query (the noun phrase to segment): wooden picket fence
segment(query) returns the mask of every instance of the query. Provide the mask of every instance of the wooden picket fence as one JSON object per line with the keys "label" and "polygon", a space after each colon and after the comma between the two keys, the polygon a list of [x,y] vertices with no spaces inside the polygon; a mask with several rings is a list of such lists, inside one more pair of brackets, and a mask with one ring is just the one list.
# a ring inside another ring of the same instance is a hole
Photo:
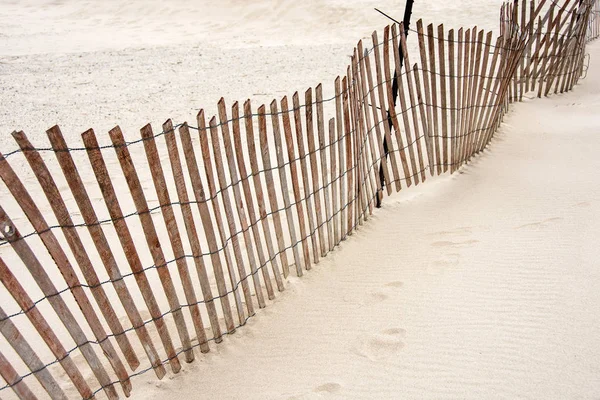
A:
{"label": "wooden picket fence", "polygon": [[[396,23],[373,35],[369,48],[359,40],[345,75],[335,79],[331,98],[324,98],[322,85],[257,107],[248,101],[227,106],[223,98],[218,104],[218,115],[208,118],[200,111],[194,124],[165,122],[159,134],[146,124],[138,139],[127,141],[118,126],[109,132],[110,144],[100,145],[93,129],[82,133],[83,146],[69,147],[57,125],[47,131],[49,145],[36,149],[23,132],[12,133],[19,149],[0,157],[0,177],[4,183],[0,213],[0,279],[3,285],[0,310],[0,330],[5,339],[0,346],[0,374],[5,381],[0,396],[30,399],[46,394],[57,399],[78,396],[89,399],[102,393],[112,400],[131,393],[131,377],[153,370],[159,380],[165,376],[167,365],[174,374],[197,357],[195,347],[205,354],[284,290],[287,274],[303,275],[365,222],[385,196],[425,181],[431,176],[455,172],[489,144],[510,104],[529,94],[540,97],[573,89],[585,68],[585,44],[599,35],[599,0],[524,0],[504,3],[500,12],[500,37],[476,28],[453,30],[417,22],[415,31]],[[419,55],[408,54],[406,34],[418,43]],[[397,86],[399,103],[393,94]]]}

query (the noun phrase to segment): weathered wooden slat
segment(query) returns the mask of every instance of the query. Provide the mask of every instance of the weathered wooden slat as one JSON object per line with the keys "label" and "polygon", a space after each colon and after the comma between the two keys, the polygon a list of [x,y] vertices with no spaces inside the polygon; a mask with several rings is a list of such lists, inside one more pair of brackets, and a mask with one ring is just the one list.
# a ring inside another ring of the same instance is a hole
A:
{"label": "weathered wooden slat", "polygon": [[[244,104],[244,117],[248,152],[251,169],[252,181],[254,187],[257,205],[265,240],[269,254],[272,270],[274,276],[281,276],[281,271],[277,259],[277,253],[275,250],[269,222],[267,218],[267,213],[265,207],[266,203],[261,181],[256,148],[254,130],[252,116],[252,107],[249,99]],[[238,167],[242,164],[243,159],[238,153]],[[253,225],[257,224],[253,221]]]}
{"label": "weathered wooden slat", "polygon": [[454,162],[455,170],[459,169],[462,165],[461,152],[461,143],[463,134],[462,125],[463,121],[462,116],[462,111],[464,103],[462,94],[463,86],[463,71],[462,67],[463,57],[464,32],[463,28],[459,28],[457,35],[457,41],[458,43],[457,50],[456,88],[456,113],[457,117],[456,124],[455,147],[455,153],[456,157]]}
{"label": "weathered wooden slat", "polygon": [[[284,205],[288,224],[288,231],[290,235],[292,250],[295,263],[297,277],[302,275],[302,263],[299,250],[300,241],[297,240],[295,223],[294,220],[292,207],[289,195],[289,190],[286,172],[284,168],[286,164],[284,157],[280,126],[279,121],[279,113],[276,99],[270,105],[272,126],[275,145],[278,172],[280,179],[282,196],[284,201]],[[288,115],[287,123],[291,131],[291,128]]]}
{"label": "weathered wooden slat", "polygon": [[282,267],[284,277],[289,276],[289,263],[287,257],[287,252],[284,240],[283,232],[278,202],[278,197],[275,188],[268,144],[265,106],[261,105],[258,109],[258,122],[261,151],[264,173],[272,216],[274,226],[279,250],[279,255]]}
{"label": "weathered wooden slat", "polygon": [[[320,256],[318,241],[316,233],[317,228],[314,219],[313,205],[311,193],[311,186],[309,178],[307,162],[308,155],[306,153],[304,143],[304,133],[302,127],[302,122],[300,110],[300,106],[298,92],[295,92],[292,98],[293,104],[295,128],[298,151],[298,156],[300,163],[304,193],[304,200],[306,205],[309,225],[309,231],[308,236],[310,236],[313,253],[313,261],[316,265],[319,262]],[[306,269],[310,269],[310,264],[308,264]]]}
{"label": "weathered wooden slat", "polygon": [[148,206],[147,201],[129,151],[120,128],[118,126],[109,131],[109,135],[114,146],[122,170],[134,202],[143,229],[147,244],[155,265],[168,301],[170,309],[174,319],[184,351],[185,357],[187,362],[193,361],[194,355],[188,330],[186,326],[181,307],[161,245]]}
{"label": "weathered wooden slat", "polygon": [[467,149],[467,157],[471,158],[474,152],[475,145],[474,142],[476,135],[473,125],[473,123],[478,107],[477,97],[480,89],[479,78],[482,74],[481,71],[483,39],[484,30],[480,30],[476,36],[473,36],[474,62],[474,66],[471,72],[472,77],[471,82],[471,91],[469,103],[470,103],[469,111],[467,117],[468,134]]}
{"label": "weathered wooden slat", "polygon": [[[265,255],[260,234],[260,228],[256,214],[254,203],[254,198],[252,194],[248,172],[244,158],[241,133],[239,103],[235,102],[232,107],[232,119],[233,145],[230,137],[224,137],[224,146],[232,179],[237,181],[238,177],[236,169],[236,160],[248,212],[247,216],[248,222],[242,223],[242,230],[247,232],[249,223],[252,231],[253,245],[256,249],[263,279],[271,280],[268,271],[268,265],[270,261]],[[234,185],[234,194],[236,198],[237,207],[245,214],[238,184],[236,188]],[[270,258],[275,258],[274,251]],[[235,159],[234,154],[233,148],[235,148]],[[272,243],[270,248],[272,250]],[[250,238],[245,240],[251,240]]]}
{"label": "weathered wooden slat", "polygon": [[347,193],[345,184],[346,180],[345,174],[348,173],[345,157],[345,147],[347,138],[344,134],[344,124],[342,106],[342,86],[340,76],[338,76],[335,81],[335,95],[336,117],[337,139],[339,160],[338,165],[338,172],[337,176],[339,187],[339,206],[337,209],[337,214],[336,219],[338,219],[340,228],[339,236],[335,237],[338,244],[341,240],[345,240],[347,233]]}
{"label": "weathered wooden slat", "polygon": [[[431,158],[434,160],[429,162],[430,172],[432,175],[441,169],[440,151],[438,140],[434,132],[432,94],[430,81],[431,77],[430,74],[424,71],[423,76],[425,108],[427,112],[427,117],[426,121],[427,131],[424,132],[424,137],[432,144],[430,148],[428,145],[428,153],[431,153]],[[422,68],[426,69],[428,65],[427,52],[423,29],[423,23],[420,18],[417,22],[417,29],[419,48]],[[405,65],[411,70],[410,64],[405,61]],[[409,71],[406,75],[410,75]]]}
{"label": "weathered wooden slat", "polygon": [[334,241],[333,236],[333,226],[331,208],[331,184],[327,182],[328,174],[328,169],[331,168],[331,164],[328,164],[327,157],[327,148],[324,121],[322,85],[320,84],[315,88],[316,102],[317,122],[318,142],[321,167],[321,175],[322,185],[321,189],[323,193],[324,206],[325,212],[325,221],[323,222],[326,226],[327,238],[326,242],[326,246],[323,252],[324,256],[333,249],[333,245]]}
{"label": "weathered wooden slat", "polygon": [[457,77],[455,67],[454,30],[450,29],[448,33],[448,67],[449,79],[448,77],[450,94],[449,93],[450,101],[450,136],[449,140],[450,144],[450,170],[452,174],[458,167],[457,160],[456,148],[457,124],[456,114],[457,102],[456,104],[457,92],[456,90],[457,86]]}
{"label": "weathered wooden slat", "polygon": [[[385,84],[388,102],[387,104],[389,116],[388,118],[392,120],[392,125],[394,129],[404,174],[404,178],[408,188],[412,183],[412,175],[408,163],[406,155],[406,148],[402,139],[395,107],[395,103],[393,99],[391,70],[390,65],[390,52],[389,48],[390,38],[390,27],[386,26],[384,30],[383,45],[383,66],[385,78]],[[398,85],[405,131],[410,130],[406,113],[406,101],[402,102],[404,98],[404,92],[399,90],[403,85]],[[395,76],[401,81],[402,70],[395,70]],[[392,45],[397,46],[397,41],[394,36]]]}
{"label": "weathered wooden slat", "polygon": [[460,112],[461,116],[461,129],[459,153],[459,157],[462,164],[466,162],[466,152],[468,136],[468,128],[467,113],[470,106],[469,101],[470,77],[471,55],[470,51],[471,47],[471,29],[467,29],[465,33],[464,42],[464,66],[462,84],[463,84],[462,93],[462,108]]}
{"label": "weathered wooden slat", "polygon": [[[379,158],[384,163],[384,152],[380,150],[380,156],[377,155],[377,150],[383,147],[375,144],[373,139],[374,129],[381,143],[381,133],[378,123],[374,125],[371,120],[371,109],[376,107],[375,101],[369,108],[369,96],[367,88],[372,86],[372,78],[369,74],[371,81],[370,85],[367,80],[366,61],[368,61],[368,53],[364,52],[361,39],[358,43],[358,65],[360,76],[359,94],[361,107],[366,124],[365,134],[368,139],[368,146],[370,150],[371,157],[371,161],[368,161],[367,172],[370,176],[375,175],[376,191],[373,196],[381,202],[383,198],[383,192],[382,183],[377,174],[378,170],[377,167]],[[389,173],[388,171],[385,184],[389,189]],[[371,99],[374,99],[374,92],[371,91]],[[374,118],[378,115],[375,113]]]}
{"label": "weathered wooden slat", "polygon": [[151,126],[148,124],[141,129],[141,135],[153,182],[166,228],[181,281],[193,324],[202,353],[210,351],[197,299],[189,273],[184,249],[172,205],[154,136]]}
{"label": "weathered wooden slat", "polygon": [[126,285],[99,221],[79,173],[68,149],[66,142],[58,126],[48,129],[47,134],[61,168],[99,255],[124,309],[153,367],[158,378],[162,379],[166,372],[134,301]]}
{"label": "weathered wooden slat", "polygon": [[[407,145],[409,148],[409,152],[413,169],[413,178],[418,185],[419,181],[418,176],[420,172],[421,181],[425,181],[426,177],[424,162],[422,153],[420,136],[417,128],[416,107],[417,103],[414,97],[414,84],[412,78],[410,67],[410,59],[403,25],[400,24],[399,34],[401,47],[404,54],[404,63],[409,90],[409,96],[411,104],[411,111],[413,114],[413,119],[415,130],[415,135],[414,142],[409,130],[406,131]],[[433,153],[433,146],[432,142],[433,138],[428,137],[428,135],[424,133],[424,136],[427,150]],[[395,46],[394,52],[396,63],[396,69],[401,70],[399,54]],[[414,152],[412,143],[416,143],[418,161],[420,170],[417,172]],[[392,29],[393,38],[397,37],[395,26],[393,24]],[[426,128],[425,121],[422,121],[424,132],[426,132]],[[427,130],[431,133],[431,128]]]}
{"label": "weathered wooden slat", "polygon": [[[379,161],[383,175],[388,196],[392,194],[393,190],[391,183],[391,179],[388,164],[388,158],[387,158],[381,131],[381,124],[385,125],[388,123],[384,118],[380,123],[378,108],[383,111],[385,103],[380,103],[379,108],[377,105],[376,89],[374,83],[370,59],[368,51],[365,51],[362,63],[365,69],[363,72],[367,78],[367,86],[365,91],[369,93],[369,97],[373,119],[373,124],[376,134],[377,148],[379,156],[373,161],[375,162]],[[377,177],[377,182],[381,181],[380,177]],[[376,173],[380,169],[375,169]]]}
{"label": "weathered wooden slat", "polygon": [[21,334],[19,330],[9,318],[1,306],[0,309],[0,331],[7,341],[23,361],[52,399],[67,399],[66,395],[44,364],[40,359],[37,354],[27,341]]}
{"label": "weathered wooden slat", "polygon": [[[254,306],[248,280],[250,276],[246,271],[239,238],[239,232],[235,222],[227,180],[225,174],[225,170],[222,158],[221,149],[216,117],[212,117],[209,122],[210,132],[210,143],[212,147],[212,155],[217,175],[220,196],[225,210],[225,215],[229,232],[229,236],[233,249],[239,279],[230,270],[230,277],[236,282],[241,282],[248,315],[254,315]],[[246,245],[250,266],[251,274],[259,307],[263,308],[265,304],[255,259],[250,234],[244,214],[240,216],[241,229]],[[223,139],[230,134],[224,99],[222,97],[218,104],[219,117]],[[274,293],[268,269],[262,269],[266,274],[265,285],[269,299],[274,299]],[[232,175],[231,186],[239,189],[234,180]],[[203,154],[207,153],[210,158],[210,149],[203,150]],[[201,145],[209,145],[208,141],[201,140]],[[212,176],[207,181],[217,183]],[[208,175],[212,175],[212,167]],[[206,159],[204,165],[208,165]]]}
{"label": "weathered wooden slat", "polygon": [[23,400],[36,400],[37,398],[29,388],[22,378],[12,366],[3,354],[0,351],[0,375],[11,388],[18,397]]}
{"label": "weathered wooden slat", "polygon": [[[245,292],[244,286],[248,287],[248,280],[242,275],[238,281],[235,264],[231,256],[229,241],[231,241],[235,257],[238,262],[243,262],[240,254],[235,228],[230,233],[230,237],[227,236],[226,228],[218,201],[217,186],[213,171],[212,160],[208,138],[210,132],[206,125],[204,112],[201,110],[197,117],[199,132],[199,139],[206,180],[209,190],[209,197],[215,218],[215,222],[217,226],[222,247],[219,251],[222,251],[225,257],[230,283],[235,300],[238,318],[238,322],[241,326],[245,321],[245,310],[241,299],[240,288]],[[257,299],[260,307],[264,306],[264,299],[257,293]],[[233,246],[234,240],[237,246]]]}
{"label": "weathered wooden slat", "polygon": [[[487,66],[489,61],[490,49],[492,37],[492,33],[491,31],[486,34],[486,40],[482,50],[483,52],[483,59],[476,70],[477,78],[476,91],[474,95],[474,99],[473,103],[474,107],[470,122],[470,129],[472,133],[471,142],[471,155],[479,151],[479,138],[480,134],[479,125],[480,116],[488,103],[482,102],[482,97],[485,87],[485,81],[487,77]],[[479,59],[480,57],[480,48],[477,52]],[[479,37],[482,37],[483,32],[482,30]]]}
{"label": "weathered wooden slat", "polygon": [[482,106],[476,127],[477,131],[477,143],[476,147],[477,151],[481,151],[487,143],[484,142],[485,138],[485,133],[488,128],[486,116],[490,114],[493,104],[491,100],[492,96],[491,95],[492,85],[500,79],[500,75],[502,71],[500,67],[497,71],[496,67],[502,41],[502,37],[498,37],[496,41],[490,68],[485,77],[487,81],[486,88],[485,86],[483,101],[481,102]]}
{"label": "weathered wooden slat", "polygon": [[130,367],[134,370],[139,366],[139,361],[110,302],[102,286],[90,259],[71,218],[68,210],[52,176],[44,161],[24,133],[25,132],[13,132],[12,136],[18,144],[38,181],[48,201],[72,252],[82,272],[87,284],[91,287],[91,292],[98,306],[127,361]]}
{"label": "weathered wooden slat", "polygon": [[222,335],[217,312],[208,275],[204,261],[198,233],[194,219],[187,188],[185,183],[182,165],[177,143],[177,138],[170,119],[163,124],[163,131],[166,132],[165,137],[173,178],[176,188],[179,203],[181,207],[185,227],[200,285],[203,296],[204,303],[208,314],[214,338],[220,338]]}
{"label": "weathered wooden slat", "polygon": [[342,80],[344,127],[346,147],[346,165],[347,183],[346,187],[347,193],[345,206],[347,211],[347,222],[345,235],[351,235],[354,228],[353,220],[354,221],[353,213],[354,209],[353,204],[355,200],[355,187],[353,183],[353,175],[355,174],[353,153],[352,148],[352,141],[353,141],[350,121],[349,104],[349,88],[346,75]]}
{"label": "weathered wooden slat", "polygon": [[[396,191],[400,191],[402,187],[396,157],[394,153],[394,147],[391,135],[391,128],[393,124],[391,121],[391,117],[386,109],[386,93],[387,83],[383,83],[382,66],[382,62],[377,32],[375,30],[372,35],[373,48],[376,71],[376,83],[379,105],[379,109],[381,117],[381,124],[383,125],[384,139],[384,153],[386,150],[389,154],[386,158],[386,164],[388,159],[389,159],[391,165]],[[371,91],[375,90],[374,89],[371,84]],[[336,118],[340,119],[341,115]]]}
{"label": "weathered wooden slat", "polygon": [[[320,191],[321,187],[319,181],[319,175],[315,141],[314,122],[312,88],[309,88],[305,93],[305,110],[306,132],[311,170],[312,188],[312,195],[315,206],[315,212],[319,243],[319,250],[321,257],[324,257],[326,253],[326,249],[322,210],[322,205]],[[317,235],[317,232],[313,232],[313,235]]]}
{"label": "weathered wooden slat", "polygon": [[[519,69],[519,101],[522,101],[523,96],[525,88],[525,54],[521,57],[521,61]],[[521,9],[520,7],[521,15],[521,20],[520,29],[526,29],[526,22],[527,4],[527,0],[522,0]]]}
{"label": "weathered wooden slat", "polygon": [[441,131],[443,172],[447,172],[449,166],[448,147],[449,142],[448,129],[448,112],[447,89],[445,46],[446,47],[444,40],[445,37],[443,24],[439,25],[437,30],[438,52],[440,72],[440,86],[441,116]]}
{"label": "weathered wooden slat", "polygon": [[[57,360],[81,396],[87,399],[93,398],[93,393],[76,365],[62,344],[60,340],[29,296],[23,287],[17,280],[3,260],[0,257],[0,280],[24,313]],[[0,360],[0,366],[4,365]]]}
{"label": "weathered wooden slat", "polygon": [[[298,166],[298,160],[295,154],[288,101],[287,96],[284,96],[281,101],[282,115],[283,125],[287,151],[290,162],[290,171],[298,221],[300,236],[300,241],[303,249],[304,267],[307,271],[311,269],[310,251],[308,243],[308,235],[306,229],[305,213],[300,188]],[[297,272],[298,276],[302,276],[302,269],[299,270],[297,265]]]}
{"label": "weathered wooden slat", "polygon": [[[223,312],[226,328],[228,333],[235,331],[231,307],[229,299],[229,294],[226,287],[225,278],[215,231],[213,221],[211,217],[205,193],[200,176],[197,160],[187,124],[183,124],[179,129],[179,133],[182,140],[182,146],[193,191],[196,201],[202,224],[209,249],[211,261],[219,295],[219,299]],[[222,335],[217,335],[215,338],[216,343],[222,342]],[[204,122],[204,116],[202,110],[197,118]],[[227,250],[224,246],[223,253],[228,254]],[[206,134],[204,130],[199,134]]]}
{"label": "weathered wooden slat", "polygon": [[105,163],[93,130],[89,129],[81,135],[93,170],[118,237],[134,277],[137,283],[149,312],[156,327],[169,360],[172,371],[176,373],[180,370],[181,366],[177,356],[167,327],[140,259],[134,242],[129,229],[125,220]]}
{"label": "weathered wooden slat", "polygon": [[[109,399],[118,399],[116,390],[107,372],[92,347],[83,330],[66,304],[38,259],[3,208],[0,205],[0,224],[4,238],[8,241],[15,252],[19,257],[44,295],[78,347]],[[25,212],[31,212],[37,214],[35,219],[36,225],[42,221],[41,216],[31,197],[21,183],[12,169],[2,155],[0,155],[0,174],[7,187],[11,188],[15,191],[14,196],[20,200]],[[74,293],[79,297],[82,290],[78,282],[76,288],[70,284],[75,276],[74,270],[69,271],[65,269],[63,275]],[[7,286],[12,296],[18,300],[27,296],[26,292],[16,290],[24,290],[20,285]],[[48,239],[46,233],[51,233],[45,224],[45,229],[39,230],[43,226],[33,227],[39,232],[41,237],[48,241],[53,239]],[[1,263],[1,267],[7,271],[8,269],[5,264]],[[3,274],[3,283],[5,283],[5,274]],[[105,341],[100,343],[109,342],[104,335]]]}
{"label": "weathered wooden slat", "polygon": [[339,242],[339,237],[338,198],[337,169],[337,161],[338,157],[336,153],[338,148],[337,143],[335,118],[331,118],[329,121],[329,148],[330,152],[329,156],[330,162],[330,176],[329,184],[332,192],[331,201],[331,209],[332,213],[331,217],[333,226],[332,236],[330,242],[330,251],[332,251]]}
{"label": "weathered wooden slat", "polygon": [[[427,26],[428,45],[429,57],[429,74],[431,77],[431,92],[433,121],[433,132],[437,150],[436,154],[437,170],[438,175],[443,172],[443,138],[440,134],[438,112],[438,100],[436,62],[435,43],[435,39],[433,27],[433,23]],[[427,65],[423,64],[423,68],[426,69]]]}

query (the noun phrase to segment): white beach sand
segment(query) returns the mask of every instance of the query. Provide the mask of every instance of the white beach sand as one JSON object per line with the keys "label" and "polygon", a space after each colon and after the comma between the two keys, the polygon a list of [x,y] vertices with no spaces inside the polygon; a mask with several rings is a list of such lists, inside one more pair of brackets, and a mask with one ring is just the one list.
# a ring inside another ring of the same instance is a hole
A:
{"label": "white beach sand", "polygon": [[[572,93],[515,104],[488,149],[454,176],[443,176],[384,200],[384,208],[303,278],[289,278],[286,291],[242,328],[177,374],[158,381],[151,371],[133,380],[133,399],[182,399],[459,398],[600,399],[600,255],[597,244],[600,233],[600,113],[600,42],[588,45],[592,63],[587,77]],[[140,1],[1,1],[0,11],[0,150],[5,153],[16,148],[9,132],[23,129],[35,144],[46,144],[45,129],[59,123],[70,144],[80,144],[79,133],[93,126],[102,144],[110,142],[105,132],[118,123],[129,138],[139,138],[139,128],[151,121],[156,130],[168,117],[177,122],[193,120],[200,106],[214,114],[216,101],[223,95],[228,101],[250,98],[257,104],[324,82],[326,92],[337,75],[343,72],[356,41],[389,22],[373,10],[374,6],[401,18],[404,2],[356,0],[182,2]],[[497,31],[500,0],[444,2],[416,0],[413,18],[457,28],[476,25]],[[0,184],[3,205],[8,202],[6,186]],[[35,181],[30,171],[24,179]]]}

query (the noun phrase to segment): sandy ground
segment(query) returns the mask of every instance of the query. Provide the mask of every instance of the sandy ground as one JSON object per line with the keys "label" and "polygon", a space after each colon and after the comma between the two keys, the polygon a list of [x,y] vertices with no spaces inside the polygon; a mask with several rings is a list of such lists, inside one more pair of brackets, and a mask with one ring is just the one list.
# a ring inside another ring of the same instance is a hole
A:
{"label": "sandy ground", "polygon": [[600,393],[600,275],[597,240],[600,231],[599,132],[600,70],[594,64],[600,57],[600,44],[589,45],[593,65],[587,78],[570,94],[516,104],[486,152],[456,175],[436,180],[404,194],[386,199],[384,209],[303,279],[292,279],[286,293],[205,359],[188,367],[182,374],[159,383],[147,378],[148,384],[135,393],[135,398],[172,399],[202,397],[237,399],[404,398],[444,398],[599,399]]}
{"label": "sandy ground", "polygon": [[[286,292],[223,344],[184,368],[182,373],[159,382],[151,372],[135,379],[133,398],[547,398],[600,398],[600,299],[597,252],[593,243],[599,231],[599,188],[597,178],[600,118],[595,114],[599,101],[600,73],[594,71],[600,45],[591,44],[592,70],[572,94],[515,105],[488,151],[457,175],[441,177],[388,199],[373,219],[302,279],[289,278]],[[71,145],[78,146],[80,132],[94,126],[102,144],[110,143],[105,132],[119,123],[128,138],[138,138],[140,127],[151,121],[156,130],[169,116],[176,122],[192,120],[201,106],[211,115],[219,98],[265,102],[323,82],[326,97],[334,77],[343,72],[356,40],[389,23],[372,9],[376,6],[400,18],[403,6],[396,2],[367,0],[286,2],[281,0],[201,2],[118,1],[37,1],[0,1],[0,150],[5,153],[16,148],[9,132],[22,128],[36,145],[46,146],[44,130],[58,123]],[[415,4],[415,17],[450,27],[469,26],[497,30],[500,0],[442,2],[429,0]],[[7,209],[12,201],[0,182],[0,198]],[[15,311],[4,292],[0,293],[5,311]],[[21,179],[35,186],[35,177],[23,171]],[[93,201],[102,203],[98,193],[92,193]],[[92,173],[82,178],[93,183]],[[145,189],[152,191],[148,176]],[[120,170],[114,159],[110,167]]]}

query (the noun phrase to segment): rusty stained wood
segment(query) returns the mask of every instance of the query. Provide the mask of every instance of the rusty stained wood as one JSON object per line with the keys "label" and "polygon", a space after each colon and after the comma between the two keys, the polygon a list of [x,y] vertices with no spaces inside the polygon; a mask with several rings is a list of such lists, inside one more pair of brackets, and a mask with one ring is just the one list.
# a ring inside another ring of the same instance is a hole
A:
{"label": "rusty stained wood", "polygon": [[52,399],[68,399],[64,392],[51,374],[48,369],[40,359],[35,351],[23,336],[19,330],[0,306],[0,331],[7,341],[46,391],[50,395]]}
{"label": "rusty stained wood", "polygon": [[244,113],[246,133],[248,151],[250,164],[257,204],[259,209],[259,214],[270,258],[273,274],[276,276],[281,274],[281,270],[277,261],[277,253],[274,247],[272,234],[266,210],[266,202],[260,177],[260,172],[257,155],[252,115],[252,107],[249,99],[244,104]]}
{"label": "rusty stained wood", "polygon": [[[308,235],[306,229],[305,213],[300,188],[298,166],[298,160],[295,154],[292,132],[288,100],[285,95],[281,101],[282,116],[284,132],[288,157],[290,161],[290,172],[295,202],[300,234],[300,241],[302,245],[304,261],[304,267],[307,271],[311,269],[310,251],[308,243]],[[297,271],[298,276],[302,276],[302,270]]]}
{"label": "rusty stained wood", "polygon": [[[322,187],[325,212],[325,221],[323,222],[326,226],[327,237],[326,246],[323,252],[325,256],[328,251],[332,250],[334,245],[333,230],[333,225],[331,207],[331,182],[328,182],[328,168],[332,168],[332,166],[327,160],[327,149],[324,120],[322,85],[320,84],[315,88],[316,100],[317,122],[318,142],[321,166],[321,171]],[[333,146],[331,143],[329,146]]]}
{"label": "rusty stained wood", "polygon": [[101,191],[114,227],[131,270],[159,334],[164,348],[167,354],[172,371],[176,374],[182,368],[175,351],[171,337],[145,272],[130,231],[126,222],[99,146],[94,132],[90,129],[82,134],[82,137],[90,163]]}
{"label": "rusty stained wood", "polygon": [[[212,161],[208,139],[209,133],[209,129],[207,129],[203,110],[201,110],[197,116],[199,132],[199,138],[206,179],[209,190],[209,198],[212,205],[215,220],[219,233],[221,244],[221,248],[217,250],[223,253],[225,257],[230,283],[235,300],[239,324],[243,324],[246,318],[240,292],[240,285],[244,286],[248,286],[247,279],[237,280],[236,268],[231,256],[229,243],[230,239],[236,259],[241,262],[241,255],[239,251],[239,244],[235,233],[235,229],[231,232],[231,236],[227,237],[226,226],[223,219],[218,201],[217,188],[213,170]],[[257,299],[261,308],[264,304],[264,298],[257,292]]]}
{"label": "rusty stained wood", "polygon": [[82,272],[87,284],[91,287],[91,292],[98,306],[127,361],[130,367],[134,370],[139,366],[139,361],[112,306],[94,268],[90,259],[71,218],[62,196],[50,172],[41,156],[27,138],[24,132],[20,131],[12,134],[24,155],[39,183],[48,201],[66,239],[70,249],[76,260]]}
{"label": "rusty stained wood", "polygon": [[[231,203],[231,198],[223,164],[218,132],[216,118],[212,118],[209,123],[210,127],[212,148],[215,165],[222,198],[225,209],[226,218],[229,229],[239,275],[242,282],[242,287],[249,315],[254,315],[254,308],[252,302],[251,292],[247,281],[248,275],[244,267],[244,261],[242,255],[238,237],[239,233],[236,226]],[[253,282],[257,298],[260,299],[259,305],[261,308],[265,306],[264,298],[261,285],[253,249],[253,244],[248,227],[246,215],[241,203],[236,201],[236,205],[246,247]],[[225,103],[222,97],[218,103],[219,121],[224,142],[224,146],[231,147],[230,132]],[[271,280],[268,272],[268,268],[262,268],[265,279],[265,286],[269,300],[274,298],[274,293]],[[235,177],[230,173],[231,182],[231,186],[234,190],[234,196],[240,194],[237,176],[237,172],[234,167]]]}
{"label": "rusty stained wood", "polygon": [[183,288],[194,328],[201,351],[205,353],[209,351],[207,339],[198,303],[189,272],[179,228],[177,224],[160,159],[153,132],[151,126],[148,124],[141,129],[141,135],[153,182],[157,196],[161,209],[161,214],[166,227],[176,264]]}
{"label": "rusty stained wood", "polygon": [[[81,373],[79,369],[75,364],[58,337],[48,323],[20,283],[19,283],[3,260],[0,257],[0,280],[24,313],[36,331],[55,357],[79,393],[83,398],[93,398],[93,393]],[[7,228],[3,224],[2,229]]]}
{"label": "rusty stained wood", "polygon": [[[284,239],[279,206],[277,193],[275,192],[275,188],[268,144],[265,106],[261,105],[258,109],[258,116],[259,136],[261,152],[261,156],[263,163],[264,174],[272,217],[273,224],[275,228],[276,239],[278,244],[278,253],[282,266],[283,276],[287,278],[289,274],[289,264],[287,256],[287,251]],[[279,275],[276,279],[282,279]]]}
{"label": "rusty stained wood", "polygon": [[[118,394],[107,372],[92,347],[83,330],[61,296],[35,254],[23,238],[17,228],[0,205],[0,225],[5,239],[10,243],[12,248],[22,261],[38,286],[80,350],[98,381],[103,388],[109,399],[118,399]],[[42,228],[45,223],[32,199],[2,155],[0,155],[0,174],[8,188],[13,188],[15,198],[19,198],[26,212],[32,211],[35,223],[44,222],[41,226],[33,227],[39,232],[45,231],[40,236],[50,232],[47,225],[41,230],[35,228]],[[69,271],[65,269],[63,275],[73,294],[79,296],[83,289],[79,283],[74,282],[75,274],[73,270]],[[8,288],[15,299],[26,296],[27,294],[14,292],[22,286],[12,286]],[[86,318],[87,307],[81,310]],[[68,283],[77,283],[76,288]],[[105,343],[109,342],[104,335]],[[43,238],[51,241],[52,239]]]}
{"label": "rusty stained wood", "polygon": [[163,131],[166,132],[165,137],[173,178],[176,188],[179,205],[180,203],[188,241],[189,242],[203,297],[204,302],[209,318],[214,339],[222,336],[219,320],[213,296],[210,282],[203,258],[203,254],[199,239],[199,234],[196,228],[189,197],[184,177],[182,165],[177,143],[177,137],[170,119],[163,124]]}
{"label": "rusty stained wood", "polygon": [[[227,333],[235,332],[235,329],[229,297],[229,293],[226,286],[222,262],[219,255],[221,251],[219,248],[212,218],[211,218],[206,196],[200,176],[198,165],[188,126],[185,124],[179,128],[179,133],[182,141],[182,145],[193,192],[201,219],[202,225],[209,249],[210,257],[222,309]],[[199,112],[198,119],[204,122],[203,110]],[[222,334],[214,338],[217,344],[222,341]],[[223,253],[228,254],[228,249],[223,247]]]}
{"label": "rusty stained wood", "polygon": [[136,210],[141,223],[146,241],[162,285],[181,340],[186,361],[189,362],[193,361],[194,355],[188,330],[183,315],[181,307],[163,251],[148,206],[147,201],[129,151],[120,128],[118,126],[109,131],[109,135],[114,146],[115,151],[135,205]]}
{"label": "rusty stained wood", "polygon": [[97,251],[120,301],[149,359],[158,378],[162,379],[166,372],[138,309],[128,289],[97,216],[77,168],[69,151],[65,140],[58,126],[54,126],[46,132],[63,173]]}
{"label": "rusty stained wood", "polygon": [[[278,174],[280,178],[281,189],[288,225],[288,229],[290,236],[293,255],[295,263],[296,272],[297,276],[302,276],[302,263],[298,247],[301,243],[296,236],[296,229],[294,220],[292,207],[289,195],[289,190],[287,177],[285,169],[286,161],[285,163],[281,131],[279,120],[279,112],[276,99],[270,105],[272,127],[275,145]],[[283,118],[284,130],[291,130],[289,115],[286,110]]]}
{"label": "rusty stained wood", "polygon": [[[79,281],[72,266],[54,234],[34,201],[8,162],[0,154],[0,176],[24,212],[56,264],[82,312],[117,376],[125,393],[129,393],[131,388],[129,377],[121,360],[115,350]],[[56,289],[45,272],[40,272],[41,266],[35,255],[23,240],[14,240],[21,238],[14,235],[7,238],[13,247],[31,272],[46,297],[56,295]],[[73,333],[75,342],[80,346],[85,347],[88,354],[88,362],[96,367],[100,361],[88,351],[84,343],[88,342],[84,333],[75,322],[75,318],[69,311],[65,313],[61,309],[67,307],[62,299],[55,296],[52,303],[57,313],[61,312],[65,325],[69,324],[74,327]],[[98,370],[97,379],[102,379],[101,386],[108,386],[107,395],[116,397],[116,392],[103,368]],[[0,222],[15,227],[2,209],[0,217]]]}
{"label": "rusty stained wood", "polygon": [[[373,48],[375,63],[375,71],[377,92],[379,104],[379,109],[381,120],[383,126],[384,138],[387,147],[386,147],[389,154],[386,158],[386,164],[388,159],[390,160],[396,191],[400,191],[402,187],[396,157],[394,153],[394,147],[391,135],[391,129],[393,126],[393,122],[386,108],[387,82],[383,83],[382,62],[379,46],[380,46],[378,39],[377,33],[375,30],[372,35]],[[375,90],[372,84],[370,84],[371,90]],[[338,120],[341,120],[341,115],[337,115]],[[388,69],[385,74],[390,74]],[[389,63],[389,53],[388,55],[388,65]],[[389,99],[393,99],[392,95]],[[392,125],[390,127],[390,120]]]}

